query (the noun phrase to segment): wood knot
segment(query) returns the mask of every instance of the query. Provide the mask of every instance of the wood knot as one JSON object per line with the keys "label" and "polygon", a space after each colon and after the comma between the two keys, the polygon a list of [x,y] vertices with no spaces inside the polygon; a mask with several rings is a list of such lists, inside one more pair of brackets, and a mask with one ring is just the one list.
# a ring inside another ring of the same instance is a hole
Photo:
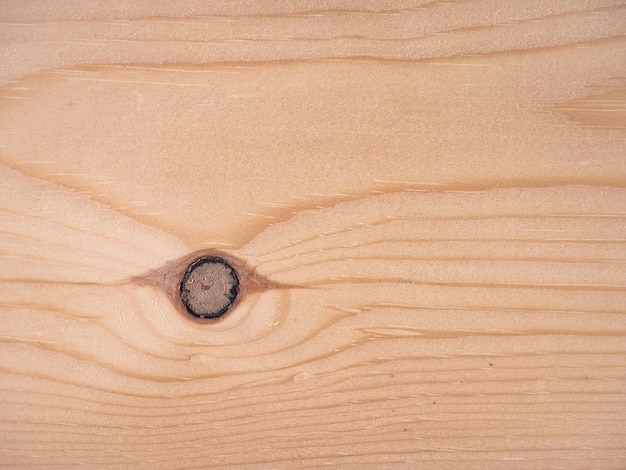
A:
{"label": "wood knot", "polygon": [[225,259],[215,256],[204,256],[197,259],[189,265],[180,284],[180,297],[189,314],[199,318],[218,318],[227,312],[235,301],[239,292],[239,278],[235,270]]}

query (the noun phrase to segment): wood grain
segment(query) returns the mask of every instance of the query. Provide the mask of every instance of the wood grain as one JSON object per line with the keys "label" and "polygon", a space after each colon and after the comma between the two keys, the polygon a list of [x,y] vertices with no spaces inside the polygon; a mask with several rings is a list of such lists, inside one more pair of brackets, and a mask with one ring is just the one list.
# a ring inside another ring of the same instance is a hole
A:
{"label": "wood grain", "polygon": [[[200,2],[4,2],[0,11],[0,468],[294,468],[617,469],[626,467],[626,169],[624,149],[626,122],[625,4],[621,1],[434,1]],[[233,310],[218,322],[198,323],[179,313],[164,287],[142,281],[196,252],[215,249],[229,254],[268,281],[261,290],[247,292]]]}

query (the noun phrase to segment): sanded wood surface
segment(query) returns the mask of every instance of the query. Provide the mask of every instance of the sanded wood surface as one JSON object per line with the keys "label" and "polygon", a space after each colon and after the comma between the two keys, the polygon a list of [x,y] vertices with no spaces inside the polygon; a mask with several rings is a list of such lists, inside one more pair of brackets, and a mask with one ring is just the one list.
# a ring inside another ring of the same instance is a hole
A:
{"label": "sanded wood surface", "polygon": [[[470,1],[162,2],[38,1],[6,0],[0,3],[0,468],[173,469],[244,468],[624,469],[626,464],[626,8],[624,1]],[[179,264],[195,253],[224,253],[252,272],[256,283],[221,320],[201,323],[180,313],[170,283]]]}

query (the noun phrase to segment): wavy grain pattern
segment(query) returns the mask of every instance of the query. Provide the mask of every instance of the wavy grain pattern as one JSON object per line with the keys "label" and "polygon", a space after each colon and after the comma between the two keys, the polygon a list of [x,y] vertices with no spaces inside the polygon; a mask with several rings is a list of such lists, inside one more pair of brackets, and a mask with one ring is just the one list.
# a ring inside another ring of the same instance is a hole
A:
{"label": "wavy grain pattern", "polygon": [[[433,1],[358,2],[327,0],[316,2],[127,2],[124,7],[100,2],[3,2],[0,15],[0,468],[126,468],[130,469],[291,468],[620,469],[626,464],[626,171],[624,160],[624,4],[620,1],[437,2]],[[200,324],[178,313],[164,289],[138,281],[197,250],[217,249],[241,260],[267,281],[265,290],[250,291],[222,321]]]}

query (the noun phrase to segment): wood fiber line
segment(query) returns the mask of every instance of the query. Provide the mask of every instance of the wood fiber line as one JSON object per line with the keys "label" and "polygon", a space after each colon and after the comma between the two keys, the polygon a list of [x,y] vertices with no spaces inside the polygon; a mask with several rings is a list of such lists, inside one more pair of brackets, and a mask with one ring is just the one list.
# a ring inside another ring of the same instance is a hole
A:
{"label": "wood fiber line", "polygon": [[[495,7],[488,0],[477,4],[470,2],[439,3],[428,6],[418,4],[416,8],[364,11],[347,9],[314,11],[290,12],[285,18],[271,13],[252,17],[231,12],[227,17],[220,17],[224,12],[202,13],[178,19],[167,13],[161,15],[152,10],[148,18],[137,18],[129,11],[124,11],[122,18],[110,17],[108,22],[98,22],[99,14],[114,15],[113,10],[82,16],[89,9],[63,8],[50,18],[45,7],[36,12],[17,11],[9,6],[2,9],[2,36],[12,47],[6,49],[8,55],[29,54],[31,64],[39,63],[47,69],[71,67],[78,63],[85,63],[85,56],[89,55],[91,64],[184,62],[196,63],[258,60],[361,57],[407,59],[431,58],[502,51],[524,50],[530,47],[548,47],[577,44],[608,37],[619,37],[623,29],[623,3],[618,1],[596,1],[592,9],[587,2],[571,2],[557,6],[534,0],[517,8]],[[7,67],[3,79],[15,78],[17,70]],[[50,53],[59,48],[67,50],[64,59]],[[553,35],[554,28],[563,31],[561,35]],[[371,35],[380,39],[367,40]],[[144,47],[137,49],[138,43],[143,43]],[[40,70],[31,68],[30,73]]]}

